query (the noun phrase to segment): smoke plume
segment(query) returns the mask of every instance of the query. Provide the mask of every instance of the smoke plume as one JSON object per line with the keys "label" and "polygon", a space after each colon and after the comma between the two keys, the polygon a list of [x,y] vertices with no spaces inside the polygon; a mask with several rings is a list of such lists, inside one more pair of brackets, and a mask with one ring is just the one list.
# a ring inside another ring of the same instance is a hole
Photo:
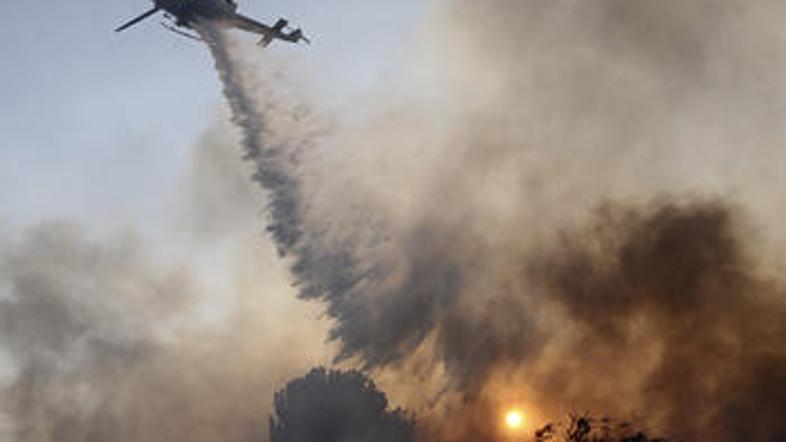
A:
{"label": "smoke plume", "polygon": [[[698,1],[455,0],[436,12],[407,65],[393,79],[395,97],[383,91],[368,99],[368,120],[349,129],[334,128],[281,85],[287,77],[273,70],[256,70],[234,40],[207,24],[198,26],[215,59],[243,151],[268,199],[268,229],[290,270],[300,299],[319,301],[331,322],[329,337],[338,345],[336,362],[368,370],[388,391],[393,401],[420,413],[419,438],[428,441],[492,441],[509,435],[495,423],[506,406],[525,408],[533,426],[575,409],[633,418],[657,433],[689,441],[783,441],[786,311],[781,273],[786,232],[780,224],[783,175],[777,160],[786,134],[780,120],[786,101],[780,79],[786,74],[780,2]],[[266,392],[303,365],[324,362],[294,351],[308,345],[314,330],[292,330],[309,318],[258,295],[259,270],[278,261],[265,257],[230,254],[229,263],[243,271],[229,276],[241,297],[220,298],[206,308],[200,270],[216,261],[157,264],[141,239],[95,239],[74,225],[49,223],[28,230],[1,251],[0,320],[2,355],[12,369],[2,375],[0,432],[6,426],[18,441],[135,440],[246,440],[265,437]],[[208,212],[194,234],[207,233],[237,246],[254,236],[219,233],[240,227],[210,213],[221,205],[198,204]],[[310,436],[323,422],[319,414],[297,428]],[[277,281],[269,291],[289,293],[287,281]],[[338,395],[328,399],[355,410]],[[236,194],[215,196],[229,205]],[[274,437],[282,421],[273,419]]]}
{"label": "smoke plume", "polygon": [[786,305],[780,285],[757,274],[758,263],[747,245],[750,241],[734,209],[716,202],[697,202],[680,205],[669,204],[643,209],[604,207],[587,230],[564,235],[558,246],[533,259],[529,271],[532,280],[540,281],[542,295],[555,309],[554,316],[571,331],[559,334],[561,351],[532,365],[532,376],[546,380],[543,390],[554,397],[625,413],[632,407],[647,415],[649,422],[683,440],[750,440],[773,441],[785,437],[786,429],[776,411],[786,399],[786,390],[780,387],[786,379],[786,354],[777,344],[786,331]]}
{"label": "smoke plume", "polygon": [[[323,330],[314,319],[316,313],[289,300],[291,290],[276,263],[276,252],[257,243],[259,230],[257,193],[250,192],[233,138],[222,124],[209,130],[195,149],[193,170],[184,186],[182,205],[171,216],[176,229],[161,228],[161,237],[155,241],[131,228],[116,234],[99,235],[88,226],[52,220],[3,235],[0,263],[0,439],[17,442],[132,441],[157,440],[184,441],[233,441],[266,440],[272,394],[286,379],[324,360]],[[287,351],[295,345],[301,352]]]}
{"label": "smoke plume", "polygon": [[778,418],[784,383],[784,297],[775,271],[783,264],[784,231],[779,225],[780,172],[773,161],[786,134],[777,120],[786,102],[779,80],[785,72],[779,4],[771,0],[751,5],[735,1],[592,2],[554,1],[458,1],[445,6],[423,34],[424,47],[413,52],[413,69],[402,72],[399,98],[381,94],[371,105],[379,116],[355,132],[330,135],[331,152],[315,154],[299,135],[283,144],[264,125],[276,112],[245,75],[243,56],[220,35],[210,36],[212,50],[248,154],[258,169],[256,178],[271,195],[271,231],[281,251],[289,257],[301,298],[322,301],[334,324],[330,336],[341,345],[337,360],[357,363],[390,381],[395,399],[426,411],[426,438],[446,440],[493,440],[502,430],[487,423],[508,403],[524,402],[538,420],[577,407],[639,418],[660,432],[687,440],[781,440],[785,431]]}

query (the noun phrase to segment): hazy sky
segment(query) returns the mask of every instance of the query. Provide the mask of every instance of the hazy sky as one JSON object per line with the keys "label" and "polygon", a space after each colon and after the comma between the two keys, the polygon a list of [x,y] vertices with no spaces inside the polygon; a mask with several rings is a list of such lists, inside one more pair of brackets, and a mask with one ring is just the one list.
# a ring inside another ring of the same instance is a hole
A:
{"label": "hazy sky", "polygon": [[[164,209],[186,167],[189,148],[209,124],[221,102],[220,85],[205,47],[165,31],[158,23],[158,17],[118,35],[111,29],[149,8],[150,2],[139,0],[104,1],[92,0],[78,3],[29,1],[8,3],[0,19],[0,54],[4,63],[0,73],[0,206],[0,221],[18,225],[53,217],[65,217],[100,225],[151,220]],[[290,47],[280,44],[272,50],[303,66],[303,76],[328,103],[346,105],[382,80],[409,42],[404,35],[418,24],[429,1],[335,0],[328,2],[309,0],[239,1],[240,11],[268,22],[282,15],[303,28],[315,40],[312,47]]]}

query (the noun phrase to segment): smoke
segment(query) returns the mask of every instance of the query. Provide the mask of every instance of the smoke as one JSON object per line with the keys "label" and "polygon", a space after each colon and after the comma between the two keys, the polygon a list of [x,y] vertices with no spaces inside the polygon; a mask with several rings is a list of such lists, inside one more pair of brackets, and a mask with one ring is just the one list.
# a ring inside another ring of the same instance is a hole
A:
{"label": "smoke", "polygon": [[782,7],[778,2],[698,1],[455,1],[441,9],[400,78],[398,98],[381,93],[370,104],[378,114],[362,127],[325,137],[332,151],[317,153],[297,135],[291,145],[274,138],[262,124],[277,113],[245,73],[243,56],[219,35],[208,38],[234,115],[244,134],[244,147],[258,170],[256,178],[271,195],[271,231],[281,251],[289,257],[301,298],[322,301],[334,325],[329,336],[341,345],[337,360],[359,364],[389,381],[394,399],[426,411],[430,438],[446,440],[492,440],[502,431],[487,424],[506,404],[523,402],[538,421],[573,407],[638,417],[661,432],[689,440],[781,440],[785,431],[777,418],[783,383],[783,298],[776,272],[783,264],[784,231],[780,226],[781,174],[775,160],[786,134],[778,120],[786,101],[779,79],[784,75]]}
{"label": "smoke", "polygon": [[[10,286],[0,308],[5,348],[18,370],[15,381],[3,393],[3,407],[16,424],[16,440],[81,440],[106,438],[115,431],[108,403],[122,396],[124,373],[131,373],[139,368],[136,363],[155,357],[158,349],[151,341],[147,328],[150,322],[167,322],[173,312],[191,300],[187,280],[175,271],[160,274],[147,267],[140,259],[140,251],[133,242],[123,241],[103,247],[84,241],[78,227],[64,224],[49,224],[36,227],[27,232],[17,248],[3,256],[3,280]],[[101,301],[107,295],[119,298],[117,303]],[[85,409],[73,406],[82,403]],[[90,423],[83,426],[82,418]]]}
{"label": "smoke", "polygon": [[[395,402],[420,411],[422,440],[499,440],[505,431],[492,423],[511,403],[524,408],[534,425],[575,408],[636,418],[649,428],[686,440],[783,440],[785,299],[780,277],[786,233],[781,226],[779,149],[786,136],[778,117],[784,113],[782,7],[778,2],[601,0],[597,2],[554,1],[456,0],[438,12],[398,78],[395,98],[383,92],[369,100],[369,121],[337,129],[280,85],[287,77],[274,69],[256,70],[232,39],[206,24],[198,29],[210,46],[252,175],[267,193],[268,229],[291,271],[300,299],[319,301],[331,321],[329,336],[338,346],[336,362],[364,368],[378,377]],[[242,295],[204,302],[202,270],[216,261],[157,264],[140,239],[94,239],[73,225],[47,224],[31,229],[1,252],[0,314],[4,356],[10,366],[0,397],[15,440],[245,440],[264,437],[265,393],[303,363],[323,363],[300,351],[314,330],[292,330],[307,320],[259,294],[259,283],[271,277],[253,273],[276,261],[268,256],[229,255],[241,273],[227,276]],[[194,205],[200,222],[193,233],[227,240],[231,248],[252,241],[253,234],[223,237],[221,230],[249,229],[211,211],[242,214],[255,208],[233,209],[238,194],[218,194],[212,203]],[[286,280],[268,289],[288,294]]]}
{"label": "smoke", "polygon": [[786,432],[775,405],[786,400],[786,391],[779,387],[786,379],[786,353],[778,345],[785,331],[786,303],[779,285],[757,274],[758,263],[746,244],[751,243],[734,209],[717,202],[698,202],[679,205],[668,204],[642,209],[605,207],[586,231],[566,234],[557,246],[532,261],[531,279],[540,281],[542,294],[556,309],[555,315],[570,331],[561,335],[560,352],[531,366],[533,376],[548,379],[542,389],[554,397],[625,414],[625,407],[637,407],[651,423],[683,440],[779,440]]}
{"label": "smoke", "polygon": [[[258,197],[247,180],[233,139],[223,124],[211,128],[195,148],[192,171],[185,181],[179,205],[170,215],[173,227],[162,226],[156,240],[132,229],[105,235],[96,234],[91,227],[63,221],[50,221],[3,234],[0,266],[0,438],[7,441],[36,442],[170,440],[174,441],[267,440],[267,417],[275,388],[289,377],[325,360],[324,333],[313,310],[303,308],[290,299],[292,290],[276,264],[275,250],[259,242]],[[296,354],[288,351],[292,345],[300,349]]]}

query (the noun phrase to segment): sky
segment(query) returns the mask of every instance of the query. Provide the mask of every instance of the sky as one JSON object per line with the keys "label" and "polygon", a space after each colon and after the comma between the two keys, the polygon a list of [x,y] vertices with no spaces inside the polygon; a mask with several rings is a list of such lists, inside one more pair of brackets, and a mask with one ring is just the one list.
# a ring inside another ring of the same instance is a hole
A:
{"label": "sky", "polygon": [[[202,45],[171,34],[158,24],[159,16],[118,35],[112,29],[149,8],[149,2],[127,0],[111,2],[92,0],[77,5],[67,2],[11,2],[0,18],[0,56],[5,62],[0,74],[0,134],[0,221],[19,227],[50,218],[69,218],[101,228],[133,222],[152,229],[169,204],[186,167],[191,146],[215,118],[222,103],[221,90],[209,54]],[[239,11],[268,23],[281,16],[302,27],[315,42],[310,48],[279,45],[271,50],[298,66],[304,82],[328,105],[344,106],[348,114],[359,111],[345,106],[380,84],[410,42],[405,36],[417,25],[429,3],[420,0],[390,1],[339,0],[327,3],[304,0],[254,2],[239,0]]]}

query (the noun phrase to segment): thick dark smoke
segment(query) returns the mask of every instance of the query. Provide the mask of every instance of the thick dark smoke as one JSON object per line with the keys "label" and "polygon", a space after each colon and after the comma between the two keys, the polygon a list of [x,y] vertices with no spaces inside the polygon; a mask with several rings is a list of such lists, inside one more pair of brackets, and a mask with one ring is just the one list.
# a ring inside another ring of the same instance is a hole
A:
{"label": "thick dark smoke", "polygon": [[285,388],[275,395],[275,414],[270,423],[270,442],[413,442],[415,438],[414,421],[400,409],[389,410],[387,397],[377,389],[373,382],[361,373],[354,371],[350,372],[328,371],[321,369],[314,369],[305,377],[289,382]]}
{"label": "thick dark smoke", "polygon": [[[672,431],[681,440],[745,440],[774,441],[786,438],[786,426],[777,411],[786,400],[786,352],[779,343],[786,332],[786,299],[778,285],[756,274],[758,265],[734,211],[722,204],[707,202],[679,205],[668,204],[645,210],[603,208],[591,228],[564,236],[560,246],[546,252],[530,269],[534,279],[542,281],[542,294],[564,316],[563,323],[575,331],[561,356],[570,362],[556,360],[541,369],[549,376],[559,373],[565,378],[557,385],[548,387],[557,398],[590,399],[623,413],[625,404],[636,406],[658,427]],[[636,393],[614,398],[627,384],[635,386]],[[578,366],[582,372],[578,377],[570,375]],[[596,379],[592,384],[585,384],[588,378]]]}

